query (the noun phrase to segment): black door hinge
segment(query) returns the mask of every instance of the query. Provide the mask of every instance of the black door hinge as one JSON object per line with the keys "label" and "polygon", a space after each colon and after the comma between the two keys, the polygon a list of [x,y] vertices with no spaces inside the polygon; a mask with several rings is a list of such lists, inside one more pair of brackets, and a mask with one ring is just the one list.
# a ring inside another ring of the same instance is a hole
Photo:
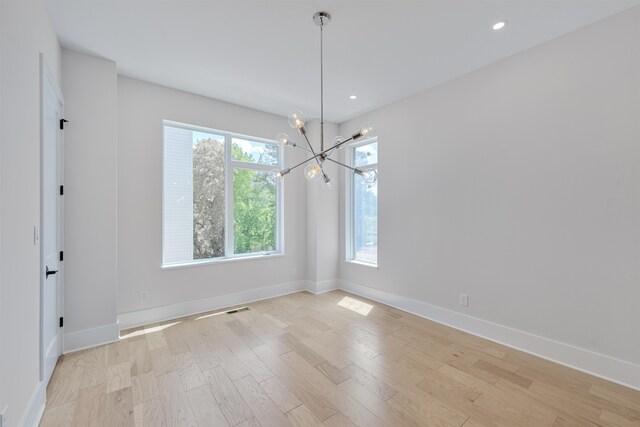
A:
{"label": "black door hinge", "polygon": [[64,195],[64,187],[65,186],[61,185],[60,184],[59,193],[61,196]]}
{"label": "black door hinge", "polygon": [[60,317],[59,320],[59,327],[63,327],[63,317]]}
{"label": "black door hinge", "polygon": [[59,261],[64,261],[64,255],[63,251],[60,251],[59,254]]}
{"label": "black door hinge", "polygon": [[64,123],[66,123],[69,121],[63,118],[61,119],[60,120],[60,130],[64,130]]}

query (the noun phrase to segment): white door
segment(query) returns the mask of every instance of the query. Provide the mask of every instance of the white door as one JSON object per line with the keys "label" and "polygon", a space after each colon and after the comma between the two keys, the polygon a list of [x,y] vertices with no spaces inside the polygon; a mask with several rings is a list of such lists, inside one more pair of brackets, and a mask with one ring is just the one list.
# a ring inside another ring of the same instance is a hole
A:
{"label": "white door", "polygon": [[60,126],[63,110],[63,99],[57,83],[41,54],[41,205],[41,365],[41,381],[48,382],[61,352],[61,330],[59,322],[62,310],[62,265],[60,261],[61,241],[62,197],[60,189],[62,182],[62,132]]}

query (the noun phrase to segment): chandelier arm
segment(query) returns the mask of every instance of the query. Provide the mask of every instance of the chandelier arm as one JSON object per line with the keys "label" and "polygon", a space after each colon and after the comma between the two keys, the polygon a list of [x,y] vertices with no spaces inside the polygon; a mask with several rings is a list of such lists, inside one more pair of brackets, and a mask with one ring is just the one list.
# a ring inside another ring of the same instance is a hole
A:
{"label": "chandelier arm", "polygon": [[353,171],[355,173],[360,173],[361,171],[360,169],[353,167],[352,167],[341,162],[328,157],[325,159],[327,160],[334,163],[335,163]]}
{"label": "chandelier arm", "polygon": [[306,134],[307,133],[303,134],[303,135],[308,145],[311,152],[314,156],[313,159],[314,157],[319,165],[322,163],[318,160],[318,156],[319,156],[323,153],[318,153],[317,155],[311,144]]}
{"label": "chandelier arm", "polygon": [[297,145],[293,147],[296,148],[297,148],[302,150],[308,153],[312,153],[309,149],[305,147],[300,145]]}
{"label": "chandelier arm", "polygon": [[353,140],[353,137],[351,137],[319,153],[321,155],[325,154],[331,150],[338,148],[339,148],[345,144]]}
{"label": "chandelier arm", "polygon": [[311,157],[289,168],[287,168],[291,171],[299,167],[312,160],[317,158],[317,154],[316,156]]}

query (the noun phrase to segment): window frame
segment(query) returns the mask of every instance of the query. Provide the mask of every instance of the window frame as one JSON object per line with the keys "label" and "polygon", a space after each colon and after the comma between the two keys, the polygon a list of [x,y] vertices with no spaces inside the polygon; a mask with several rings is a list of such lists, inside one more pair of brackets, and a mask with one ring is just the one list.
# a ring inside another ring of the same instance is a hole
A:
{"label": "window frame", "polygon": [[[355,173],[350,170],[345,170],[345,228],[345,262],[361,265],[374,268],[378,268],[378,252],[377,248],[376,263],[360,260],[356,258],[354,240],[355,242],[354,211],[354,179],[357,179]],[[351,167],[355,167],[355,152],[356,148],[374,143],[378,143],[378,137],[374,136],[363,140],[347,144],[345,151],[346,163]],[[374,169],[378,172],[377,179],[379,182],[379,162],[373,164],[364,166],[361,169]]]}
{"label": "window frame", "polygon": [[[275,169],[282,169],[284,162],[284,150],[276,141],[254,136],[168,120],[162,120],[163,139],[162,148],[162,220],[161,269],[168,269],[255,259],[284,256],[284,180],[275,180],[276,192],[275,250],[269,251],[254,252],[243,254],[234,254],[235,249],[234,204],[234,172],[236,168],[267,173]],[[164,257],[165,237],[164,233],[165,225],[165,181],[164,177],[165,151],[165,143],[164,130],[166,126],[180,128],[192,131],[215,134],[224,137],[225,160],[225,182],[224,186],[225,204],[225,233],[224,240],[225,244],[224,255],[219,257],[165,264]],[[276,164],[261,164],[232,160],[232,142],[234,138],[262,143],[271,144],[278,146],[278,158]]]}

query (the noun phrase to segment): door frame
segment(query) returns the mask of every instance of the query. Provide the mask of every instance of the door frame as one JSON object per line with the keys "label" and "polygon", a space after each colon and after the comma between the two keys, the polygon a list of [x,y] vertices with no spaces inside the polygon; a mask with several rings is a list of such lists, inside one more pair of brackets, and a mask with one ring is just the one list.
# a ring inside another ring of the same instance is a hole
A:
{"label": "door frame", "polygon": [[[50,85],[53,89],[61,108],[61,120],[64,110],[64,99],[57,80],[52,73],[43,53],[40,53],[40,150],[39,163],[40,171],[40,216],[39,233],[42,237],[44,217],[44,197],[43,185],[44,175],[43,171],[44,163],[43,147],[44,143],[45,107],[44,97],[45,91],[45,85]],[[39,345],[40,349],[39,366],[39,380],[48,382],[49,378],[45,378],[45,362],[46,350],[44,340],[44,306],[43,299],[45,282],[44,275],[45,266],[44,247],[40,238],[40,259],[39,268],[40,300]],[[64,285],[64,271],[63,262],[59,262],[57,277],[58,282],[56,298],[58,317],[63,317],[64,309],[63,305]],[[58,186],[63,185],[63,178],[64,140],[62,130],[58,129],[57,136],[57,174]],[[59,196],[57,200],[57,219],[58,251],[64,247],[63,233],[64,219],[64,211],[63,198]],[[58,355],[63,354],[63,327],[59,327],[58,332]]]}

